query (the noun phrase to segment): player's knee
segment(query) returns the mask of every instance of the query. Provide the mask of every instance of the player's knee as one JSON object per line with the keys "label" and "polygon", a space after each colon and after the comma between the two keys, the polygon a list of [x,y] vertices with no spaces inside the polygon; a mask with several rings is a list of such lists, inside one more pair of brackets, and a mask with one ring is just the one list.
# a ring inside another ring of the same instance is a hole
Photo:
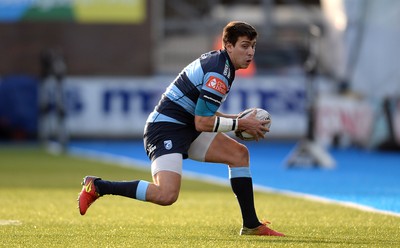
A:
{"label": "player's knee", "polygon": [[162,206],[169,206],[176,202],[178,198],[178,194],[173,193],[171,194],[165,194],[160,196],[158,200],[158,204]]}
{"label": "player's knee", "polygon": [[241,165],[249,165],[249,152],[247,147],[243,145],[241,145],[240,151],[240,155],[242,162],[241,160]]}
{"label": "player's knee", "polygon": [[232,161],[231,166],[248,166],[249,164],[249,152],[246,146],[242,144],[238,144],[238,145],[237,149],[236,149],[233,157],[234,161]]}
{"label": "player's knee", "polygon": [[158,192],[154,197],[152,201],[157,204],[163,206],[167,206],[171,205],[177,201],[179,194],[179,190],[173,190],[169,189],[169,190],[159,188]]}

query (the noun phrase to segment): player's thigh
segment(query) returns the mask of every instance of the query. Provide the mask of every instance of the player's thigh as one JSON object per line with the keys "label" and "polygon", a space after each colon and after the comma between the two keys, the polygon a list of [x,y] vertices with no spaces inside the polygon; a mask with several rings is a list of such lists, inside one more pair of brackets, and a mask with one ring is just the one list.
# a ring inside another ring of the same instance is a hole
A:
{"label": "player's thigh", "polygon": [[182,154],[177,153],[173,153],[160,156],[152,162],[151,166],[153,177],[153,184],[151,184],[146,196],[147,200],[156,203],[163,205],[169,205],[176,201],[178,197],[181,185],[182,163]]}
{"label": "player's thigh", "polygon": [[154,184],[158,189],[156,190],[161,191],[158,193],[170,194],[174,194],[178,195],[180,190],[181,184],[181,174],[176,173],[176,172],[164,170],[165,171],[160,171],[156,174],[153,176],[153,180]]}
{"label": "player's thigh", "polygon": [[146,200],[160,205],[170,205],[174,203],[178,198],[180,190],[181,184],[181,175],[172,171],[164,170],[159,172],[153,176],[153,180],[154,184],[150,184],[148,189],[146,193]]}
{"label": "player's thigh", "polygon": [[214,139],[217,135],[217,133],[213,132],[202,132],[191,144],[188,151],[188,156],[189,158],[197,161],[204,162],[206,158],[206,154],[209,149],[210,146]]}
{"label": "player's thigh", "polygon": [[164,154],[154,159],[151,164],[151,170],[153,178],[157,174],[161,171],[169,171],[174,172],[180,175],[182,175],[182,169],[183,159],[182,154],[178,153],[172,153],[168,154]]}
{"label": "player's thigh", "polygon": [[[232,166],[249,166],[249,156],[248,149],[242,144],[233,139],[224,133],[219,133],[211,135],[211,133],[203,133],[192,143],[190,150],[199,150],[204,151],[204,159],[200,161],[229,164],[228,165]],[[201,141],[203,142],[196,143],[196,141]],[[212,140],[204,139],[208,138]],[[204,134],[207,136],[202,136]],[[205,149],[204,147],[208,147]]]}
{"label": "player's thigh", "polygon": [[151,168],[153,179],[154,184],[162,191],[166,192],[173,191],[171,192],[179,191],[181,183],[182,167],[182,154],[176,153],[166,154],[159,157],[154,160],[151,164]]}

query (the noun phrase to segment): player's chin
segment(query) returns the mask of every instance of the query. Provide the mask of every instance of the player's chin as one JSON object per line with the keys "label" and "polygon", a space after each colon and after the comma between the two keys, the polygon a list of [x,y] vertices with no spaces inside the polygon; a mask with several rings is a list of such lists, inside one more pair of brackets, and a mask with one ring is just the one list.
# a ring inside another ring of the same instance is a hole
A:
{"label": "player's chin", "polygon": [[242,69],[247,69],[249,66],[251,62],[251,60],[249,60],[245,61],[242,65]]}
{"label": "player's chin", "polygon": [[242,65],[241,68],[242,69],[247,69],[249,67],[249,63],[246,63]]}

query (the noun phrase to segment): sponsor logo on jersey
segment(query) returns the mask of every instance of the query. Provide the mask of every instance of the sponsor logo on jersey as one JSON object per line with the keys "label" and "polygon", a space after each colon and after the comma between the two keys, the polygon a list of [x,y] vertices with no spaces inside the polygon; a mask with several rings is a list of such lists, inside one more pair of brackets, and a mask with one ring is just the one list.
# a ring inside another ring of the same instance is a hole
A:
{"label": "sponsor logo on jersey", "polygon": [[224,68],[223,75],[227,77],[228,78],[230,78],[230,68],[228,60],[226,60],[225,66]]}
{"label": "sponsor logo on jersey", "polygon": [[173,145],[171,140],[166,140],[165,139],[164,144],[165,149],[169,150],[172,149]]}
{"label": "sponsor logo on jersey", "polygon": [[222,94],[226,94],[227,90],[227,87],[223,81],[216,77],[212,76],[207,80],[206,86],[216,91],[217,91]]}

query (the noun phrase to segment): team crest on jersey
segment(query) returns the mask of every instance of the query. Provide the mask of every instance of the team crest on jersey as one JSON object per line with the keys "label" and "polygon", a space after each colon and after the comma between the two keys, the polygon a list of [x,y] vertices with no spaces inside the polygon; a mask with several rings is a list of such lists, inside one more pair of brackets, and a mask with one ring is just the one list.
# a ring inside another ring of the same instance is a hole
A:
{"label": "team crest on jersey", "polygon": [[166,140],[165,139],[164,144],[165,149],[169,150],[172,149],[173,145],[171,140]]}
{"label": "team crest on jersey", "polygon": [[228,78],[230,78],[230,68],[229,63],[230,62],[226,61],[223,73],[223,75],[227,77]]}
{"label": "team crest on jersey", "polygon": [[223,81],[216,77],[210,76],[206,84],[206,86],[212,89],[217,91],[222,94],[226,94],[227,90],[227,87]]}

